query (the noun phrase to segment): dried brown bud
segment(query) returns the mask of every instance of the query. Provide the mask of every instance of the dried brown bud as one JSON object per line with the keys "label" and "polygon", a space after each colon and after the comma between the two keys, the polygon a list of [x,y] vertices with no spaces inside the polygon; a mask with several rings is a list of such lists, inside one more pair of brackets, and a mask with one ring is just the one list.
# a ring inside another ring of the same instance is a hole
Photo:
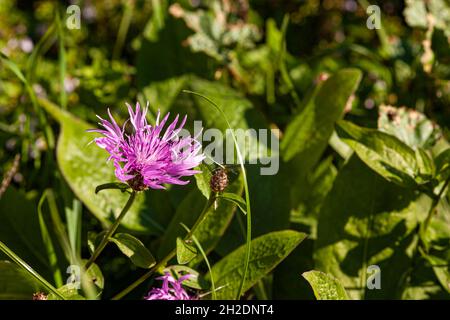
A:
{"label": "dried brown bud", "polygon": [[217,192],[222,192],[227,187],[229,182],[227,173],[225,169],[221,168],[215,170],[210,180],[210,186],[212,191]]}

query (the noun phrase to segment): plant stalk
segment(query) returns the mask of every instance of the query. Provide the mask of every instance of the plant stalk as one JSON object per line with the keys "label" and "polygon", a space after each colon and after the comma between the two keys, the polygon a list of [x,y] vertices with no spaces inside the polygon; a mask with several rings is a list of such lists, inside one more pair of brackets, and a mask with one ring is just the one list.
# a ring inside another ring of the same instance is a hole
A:
{"label": "plant stalk", "polygon": [[[153,267],[149,271],[143,275],[129,286],[120,292],[111,299],[113,300],[119,300],[128,294],[149,278],[152,275],[167,264],[172,258],[176,256],[176,249],[174,249],[165,257],[161,260]],[[203,210],[199,217],[192,228],[190,230],[185,237],[185,240],[190,238],[195,230],[205,218],[208,211],[214,202],[216,198],[214,194],[212,193]]]}
{"label": "plant stalk", "polygon": [[89,268],[95,261],[104,249],[108,243],[110,239],[117,229],[126,214],[132,205],[135,199],[136,195],[136,191],[132,191],[128,200],[125,206],[122,210],[120,214],[114,223],[109,229],[103,238],[101,242],[92,255],[88,261],[85,266],[85,270],[88,270]]}

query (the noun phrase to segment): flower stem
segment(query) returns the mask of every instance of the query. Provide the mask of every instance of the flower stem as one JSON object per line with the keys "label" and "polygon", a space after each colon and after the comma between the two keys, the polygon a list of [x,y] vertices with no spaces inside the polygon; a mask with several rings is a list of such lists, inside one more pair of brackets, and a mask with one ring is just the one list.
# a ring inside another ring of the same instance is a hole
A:
{"label": "flower stem", "polygon": [[174,249],[164,258],[158,262],[155,266],[125,289],[113,297],[112,300],[119,300],[128,294],[141,284],[146,280],[153,274],[166,265],[168,261],[170,261],[176,254],[176,250]]}
{"label": "flower stem", "polygon": [[91,257],[88,261],[85,266],[85,270],[88,270],[89,268],[95,261],[104,249],[109,241],[111,237],[115,232],[126,214],[132,205],[136,196],[136,192],[134,191],[133,190],[125,206],[116,220],[107,232],[99,245],[95,250]]}
{"label": "flower stem", "polygon": [[[174,249],[165,257],[161,260],[153,267],[149,271],[143,275],[129,286],[119,293],[112,298],[112,300],[119,300],[128,294],[149,278],[153,274],[166,265],[176,254],[176,249]],[[209,209],[215,201],[216,197],[212,192],[199,217],[194,225],[186,235],[185,240],[190,238],[193,234],[196,229],[204,220]]]}

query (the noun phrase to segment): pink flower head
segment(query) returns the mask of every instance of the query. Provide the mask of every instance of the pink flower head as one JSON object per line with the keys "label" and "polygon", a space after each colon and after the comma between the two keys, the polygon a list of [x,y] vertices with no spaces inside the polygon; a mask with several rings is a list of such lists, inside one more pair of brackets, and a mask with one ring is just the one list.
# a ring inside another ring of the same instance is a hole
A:
{"label": "pink flower head", "polygon": [[[170,124],[163,133],[163,129],[169,117],[169,112],[160,122],[160,113],[158,112],[155,126],[149,125],[146,118],[148,106],[142,110],[137,102],[135,110],[127,103],[129,118],[122,127],[118,125],[108,109],[109,121],[97,116],[100,120],[99,124],[105,129],[94,129],[88,131],[100,133],[103,137],[95,138],[94,142],[110,154],[108,160],[113,160],[116,176],[120,181],[128,183],[134,190],[141,191],[148,188],[157,189],[164,189],[163,184],[169,184],[186,185],[189,181],[180,180],[183,176],[192,176],[200,171],[193,170],[205,158],[201,152],[201,144],[192,136],[180,137],[180,133],[186,121],[186,115],[177,128],[179,116]],[[128,135],[125,130],[128,121],[132,127],[132,132]]]}
{"label": "pink flower head", "polygon": [[170,273],[166,272],[165,275],[155,279],[159,280],[163,280],[162,288],[153,288],[148,294],[145,298],[145,300],[193,300],[196,298],[189,295],[182,286],[182,282],[192,276],[189,274],[182,276],[177,280],[173,277]]}

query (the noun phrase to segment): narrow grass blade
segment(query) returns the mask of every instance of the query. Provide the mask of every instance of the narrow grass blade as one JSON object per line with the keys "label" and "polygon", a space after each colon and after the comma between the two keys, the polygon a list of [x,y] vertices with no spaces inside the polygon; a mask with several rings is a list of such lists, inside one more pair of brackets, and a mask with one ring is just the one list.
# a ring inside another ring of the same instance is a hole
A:
{"label": "narrow grass blade", "polygon": [[134,1],[125,1],[125,7],[123,15],[119,26],[119,30],[117,36],[115,44],[113,51],[113,57],[112,55],[113,60],[115,60],[119,58],[122,52],[123,47],[133,15],[134,7]]}
{"label": "narrow grass blade", "polygon": [[246,249],[246,257],[245,261],[244,274],[242,278],[238,292],[237,299],[240,299],[246,278],[248,271],[251,249],[251,211],[249,189],[248,185],[246,172],[244,164],[244,160],[238,144],[237,139],[233,131],[233,129],[228,119],[222,109],[213,101],[207,97],[201,94],[191,91],[187,90],[183,90],[183,92],[192,94],[200,97],[204,99],[217,109],[224,119],[226,121],[227,125],[231,132],[232,137],[234,142],[239,163],[241,167],[244,183],[245,197],[247,217],[247,226]]}
{"label": "narrow grass blade", "polygon": [[63,283],[61,271],[58,266],[58,259],[51,237],[49,232],[47,226],[42,210],[42,207],[46,197],[46,193],[44,192],[40,199],[37,207],[39,223],[43,241],[46,248],[47,253],[50,265],[52,269],[54,279],[56,287],[62,287]]}
{"label": "narrow grass blade", "polygon": [[60,16],[59,11],[57,11],[56,16],[56,22],[58,37],[58,50],[59,56],[58,67],[59,71],[60,91],[60,104],[61,108],[66,109],[67,107],[67,94],[65,90],[65,85],[64,85],[66,74],[66,53],[64,39],[64,33]]}
{"label": "narrow grass blade", "polygon": [[19,80],[21,80],[24,85],[26,90],[30,97],[33,107],[35,111],[38,115],[40,124],[44,127],[44,132],[47,144],[50,150],[50,151],[54,149],[55,145],[55,141],[53,132],[47,121],[46,117],[42,110],[39,107],[35,93],[32,87],[21,71],[19,67],[6,56],[2,53],[0,53],[0,62],[17,76]]}
{"label": "narrow grass blade", "polygon": [[6,254],[9,258],[28,273],[35,279],[39,282],[52,293],[56,295],[58,297],[63,300],[65,300],[65,298],[61,293],[39,274],[30,266],[18,256],[2,242],[0,240],[0,250]]}

